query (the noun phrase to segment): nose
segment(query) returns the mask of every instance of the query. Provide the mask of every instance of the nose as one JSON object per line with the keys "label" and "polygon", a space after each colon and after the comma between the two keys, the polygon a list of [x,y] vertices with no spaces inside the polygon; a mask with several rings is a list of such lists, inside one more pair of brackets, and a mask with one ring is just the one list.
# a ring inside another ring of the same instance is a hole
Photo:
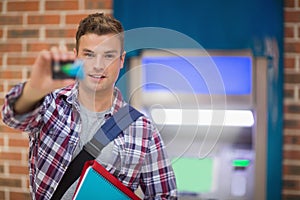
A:
{"label": "nose", "polygon": [[101,55],[97,55],[95,58],[94,66],[93,66],[95,70],[100,70],[98,71],[103,70],[105,69],[105,63],[103,57]]}

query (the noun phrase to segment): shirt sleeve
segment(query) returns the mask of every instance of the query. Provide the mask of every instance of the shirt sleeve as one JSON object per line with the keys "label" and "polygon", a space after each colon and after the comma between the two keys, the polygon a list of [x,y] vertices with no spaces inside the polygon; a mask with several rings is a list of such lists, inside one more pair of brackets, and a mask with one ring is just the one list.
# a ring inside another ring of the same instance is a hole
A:
{"label": "shirt sleeve", "polygon": [[4,104],[2,108],[2,119],[5,124],[12,128],[27,132],[34,133],[39,129],[41,117],[41,109],[42,105],[40,102],[32,111],[25,114],[19,115],[14,111],[14,105],[16,101],[22,94],[25,83],[20,83],[12,88],[5,97]]}
{"label": "shirt sleeve", "polygon": [[142,168],[140,183],[141,188],[144,193],[144,199],[153,199],[157,200],[164,199],[177,199],[177,193],[175,175],[170,162],[166,154],[164,144],[158,131],[157,132],[156,128],[152,135],[150,142],[149,149],[147,153],[145,158],[145,162]]}

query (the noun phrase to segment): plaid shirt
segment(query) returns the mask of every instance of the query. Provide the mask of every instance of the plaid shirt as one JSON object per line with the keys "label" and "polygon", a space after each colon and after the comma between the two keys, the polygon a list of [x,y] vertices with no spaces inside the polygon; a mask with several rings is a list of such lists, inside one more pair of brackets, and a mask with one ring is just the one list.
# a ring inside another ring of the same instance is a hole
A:
{"label": "plaid shirt", "polygon": [[[78,85],[76,84],[56,91],[46,96],[36,107],[33,111],[25,115],[20,116],[16,116],[13,109],[13,105],[17,98],[21,95],[24,84],[18,84],[7,94],[2,112],[3,121],[12,128],[16,128],[29,133],[30,146],[29,153],[29,159],[30,187],[33,199],[50,199],[67,168],[71,161],[75,148],[79,141],[79,135],[81,131],[81,121],[79,111],[80,107],[78,101]],[[164,146],[159,133],[152,123],[148,118],[142,116],[114,140],[114,145],[118,150],[119,158],[105,168],[113,174],[115,162],[121,163],[121,174],[118,175],[118,179],[125,185],[134,191],[140,185],[144,193],[144,199],[176,199],[177,192],[174,173],[165,153]],[[119,108],[125,105],[125,103],[120,92],[116,87],[115,92],[115,99],[109,114],[117,112]]]}

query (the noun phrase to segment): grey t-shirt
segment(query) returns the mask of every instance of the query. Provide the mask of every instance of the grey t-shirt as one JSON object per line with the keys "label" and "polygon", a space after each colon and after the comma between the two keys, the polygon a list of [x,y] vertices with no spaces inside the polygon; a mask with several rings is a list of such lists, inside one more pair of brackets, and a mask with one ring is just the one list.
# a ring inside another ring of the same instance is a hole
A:
{"label": "grey t-shirt", "polygon": [[[77,156],[85,144],[90,140],[91,140],[94,135],[104,122],[104,120],[105,114],[109,111],[99,112],[94,112],[90,111],[81,105],[80,108],[80,114],[82,122],[82,127],[80,135],[80,139],[78,144],[73,155],[73,159]],[[102,164],[107,163],[111,163],[113,148],[113,142],[110,142],[109,144],[102,149],[101,153],[96,159],[98,162]],[[62,198],[62,200],[71,200],[74,194],[77,185],[79,180],[78,180],[73,183],[71,187],[67,190]]]}

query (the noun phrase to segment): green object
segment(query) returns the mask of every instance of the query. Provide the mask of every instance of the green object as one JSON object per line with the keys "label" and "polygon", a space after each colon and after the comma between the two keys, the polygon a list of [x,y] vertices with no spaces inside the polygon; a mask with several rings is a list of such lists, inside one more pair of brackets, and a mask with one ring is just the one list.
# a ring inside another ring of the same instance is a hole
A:
{"label": "green object", "polygon": [[248,167],[250,163],[250,160],[246,159],[236,159],[232,161],[232,166],[237,167]]}
{"label": "green object", "polygon": [[210,158],[201,159],[195,158],[188,158],[184,157],[182,158],[176,158],[172,160],[172,166],[175,173],[177,186],[179,192],[186,192],[197,193],[210,192],[212,187],[213,175],[213,160]]}

